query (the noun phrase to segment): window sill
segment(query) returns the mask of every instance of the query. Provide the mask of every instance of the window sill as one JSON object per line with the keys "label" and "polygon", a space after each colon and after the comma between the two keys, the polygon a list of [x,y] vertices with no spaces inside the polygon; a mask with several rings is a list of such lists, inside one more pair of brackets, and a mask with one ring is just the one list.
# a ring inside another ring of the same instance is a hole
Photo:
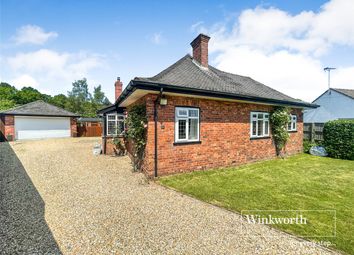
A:
{"label": "window sill", "polygon": [[114,138],[119,137],[117,138],[122,138],[125,136],[123,135],[107,135],[102,137],[109,138]]}
{"label": "window sill", "polygon": [[288,133],[296,133],[298,131],[296,130],[291,130],[293,131],[288,131]]}
{"label": "window sill", "polygon": [[187,141],[183,142],[174,142],[173,144],[174,146],[183,145],[197,144],[201,144],[201,141]]}
{"label": "window sill", "polygon": [[266,137],[251,137],[250,140],[256,140],[265,139],[269,139],[272,137],[268,136],[264,136]]}

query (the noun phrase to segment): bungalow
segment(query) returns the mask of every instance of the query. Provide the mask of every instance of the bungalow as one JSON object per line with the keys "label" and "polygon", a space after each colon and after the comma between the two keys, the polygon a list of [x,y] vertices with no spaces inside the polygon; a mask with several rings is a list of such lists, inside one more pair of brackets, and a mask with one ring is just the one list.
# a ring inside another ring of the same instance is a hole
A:
{"label": "bungalow", "polygon": [[[317,106],[290,97],[250,78],[218,70],[208,64],[208,42],[211,37],[201,34],[192,41],[193,56],[187,55],[155,76],[148,78],[135,77],[117,98],[115,104],[106,110],[122,116],[125,108],[128,113],[132,106],[139,104],[145,106],[148,120],[147,129],[147,138],[142,169],[148,176],[157,176],[181,172],[236,165],[259,160],[274,158],[276,153],[271,134],[269,122],[269,114],[275,106],[287,106],[291,108],[291,123],[288,128],[290,135],[290,139],[285,149],[286,154],[294,154],[302,151],[303,131],[303,118],[302,109],[308,107],[312,108]],[[110,133],[110,124],[118,126],[119,117],[110,116],[106,111],[106,131]]]}

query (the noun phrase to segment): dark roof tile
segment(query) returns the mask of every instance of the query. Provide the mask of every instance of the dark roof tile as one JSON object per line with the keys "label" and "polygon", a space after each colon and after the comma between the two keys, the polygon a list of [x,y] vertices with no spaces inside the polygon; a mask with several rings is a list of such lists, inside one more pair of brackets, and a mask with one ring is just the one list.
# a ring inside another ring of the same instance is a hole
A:
{"label": "dark roof tile", "polygon": [[40,100],[38,100],[30,103],[6,110],[0,112],[0,114],[22,115],[26,115],[45,116],[52,116],[73,117],[78,117],[79,115],[68,111]]}
{"label": "dark roof tile", "polygon": [[288,96],[248,77],[225,72],[217,69],[211,66],[207,68],[200,66],[189,54],[155,76],[148,78],[136,77],[133,81],[139,81],[178,86],[193,89],[200,89],[215,92],[221,92],[233,95],[247,96],[285,101],[297,103],[305,103],[305,102]]}
{"label": "dark roof tile", "polygon": [[354,89],[345,89],[333,88],[333,90],[334,90],[345,95],[354,99]]}

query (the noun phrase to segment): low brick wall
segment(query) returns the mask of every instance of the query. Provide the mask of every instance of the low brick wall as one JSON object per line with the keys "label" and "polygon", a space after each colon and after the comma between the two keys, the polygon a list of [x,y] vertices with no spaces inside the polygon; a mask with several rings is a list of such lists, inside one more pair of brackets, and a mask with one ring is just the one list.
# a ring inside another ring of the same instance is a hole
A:
{"label": "low brick wall", "polygon": [[[116,155],[116,151],[115,146],[113,143],[113,139],[115,138],[112,137],[102,137],[102,146],[104,146],[105,139],[106,141],[106,153],[104,154],[109,155]],[[123,137],[119,137],[119,138],[123,144],[124,142],[125,144],[125,141]]]}
{"label": "low brick wall", "polygon": [[77,137],[77,119],[72,117],[70,118],[71,132],[71,137]]}
{"label": "low brick wall", "polygon": [[[269,159],[276,157],[275,147],[271,138],[258,139],[250,139],[250,111],[262,111],[271,112],[273,106],[235,102],[231,102],[183,97],[167,96],[168,105],[158,107],[158,176],[174,173],[237,165],[260,160]],[[174,145],[175,106],[191,106],[200,108],[200,144],[192,144]],[[156,95],[147,95],[139,102],[146,104],[148,121],[147,140],[143,170],[148,176],[153,176],[154,166],[154,120],[153,116],[154,102]],[[302,152],[303,128],[303,121],[301,109],[293,109],[292,114],[297,114],[297,132],[290,133],[290,140],[285,149],[286,155]]]}
{"label": "low brick wall", "polygon": [[13,141],[15,138],[14,115],[2,115],[0,119],[0,130],[1,134],[0,137],[0,141]]}
{"label": "low brick wall", "polygon": [[0,115],[0,142],[6,141],[5,140],[5,119],[3,115]]}

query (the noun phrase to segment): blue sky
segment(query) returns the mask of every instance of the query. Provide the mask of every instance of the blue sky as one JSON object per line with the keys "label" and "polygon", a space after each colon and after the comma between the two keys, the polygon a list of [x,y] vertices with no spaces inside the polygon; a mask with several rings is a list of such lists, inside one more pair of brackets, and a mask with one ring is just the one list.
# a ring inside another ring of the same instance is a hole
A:
{"label": "blue sky", "polygon": [[[200,31],[212,36],[210,43],[210,63],[221,69],[243,75],[248,75],[291,96],[310,101],[326,89],[326,76],[321,69],[329,64],[338,67],[337,76],[333,74],[333,83],[339,87],[354,88],[354,58],[353,51],[354,41],[353,18],[347,14],[350,0],[314,1],[110,1],[106,0],[100,1],[46,1],[38,0],[16,1],[1,0],[0,80],[11,83],[18,87],[30,85],[47,94],[66,93],[71,87],[71,82],[86,76],[91,87],[101,84],[108,97],[113,100],[114,95],[113,84],[117,76],[121,77],[125,85],[136,76],[153,76],[191,51],[189,44]],[[333,12],[345,21],[348,26],[334,19]],[[330,27],[327,32],[324,28],[327,21]],[[252,28],[246,34],[243,28]],[[256,63],[263,63],[264,68]]]}

